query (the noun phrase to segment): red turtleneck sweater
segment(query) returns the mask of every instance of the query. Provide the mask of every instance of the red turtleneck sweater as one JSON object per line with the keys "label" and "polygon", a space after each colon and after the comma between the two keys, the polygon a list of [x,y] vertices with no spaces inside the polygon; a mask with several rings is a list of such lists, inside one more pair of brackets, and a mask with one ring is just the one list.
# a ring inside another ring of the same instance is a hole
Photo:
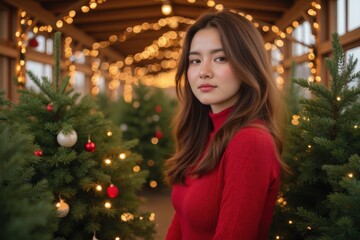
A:
{"label": "red turtleneck sweater", "polygon": [[[167,234],[166,240],[208,240],[212,239],[235,240],[262,240],[267,239],[268,232],[271,224],[275,202],[277,197],[280,175],[280,166],[276,156],[276,148],[271,134],[263,128],[247,127],[238,131],[230,141],[226,150],[218,166],[212,171],[200,177],[196,178],[190,176],[186,177],[184,185],[174,184],[172,192],[172,200],[175,212],[172,222]],[[216,114],[210,113],[214,128],[210,136],[211,140],[230,114],[232,107]]]}

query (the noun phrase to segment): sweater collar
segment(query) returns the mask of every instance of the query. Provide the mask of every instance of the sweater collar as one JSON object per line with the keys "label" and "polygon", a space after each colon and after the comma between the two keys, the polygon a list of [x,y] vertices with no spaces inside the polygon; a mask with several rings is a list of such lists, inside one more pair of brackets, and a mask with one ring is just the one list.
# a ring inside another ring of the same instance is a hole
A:
{"label": "sweater collar", "polygon": [[211,111],[210,110],[209,115],[212,121],[215,133],[216,132],[222,127],[222,126],[227,119],[230,114],[234,108],[233,106],[226,109],[225,109],[218,113],[214,113]]}

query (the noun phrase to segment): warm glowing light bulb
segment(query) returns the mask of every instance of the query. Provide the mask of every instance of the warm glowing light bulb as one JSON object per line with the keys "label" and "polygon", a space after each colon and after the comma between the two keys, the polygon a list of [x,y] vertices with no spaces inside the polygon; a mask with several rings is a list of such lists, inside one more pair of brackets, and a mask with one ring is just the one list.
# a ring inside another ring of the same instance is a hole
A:
{"label": "warm glowing light bulb", "polygon": [[92,2],[91,4],[90,2],[90,7],[91,9],[95,9],[97,7],[97,3],[96,2]]}
{"label": "warm glowing light bulb", "polygon": [[299,26],[299,22],[297,21],[293,21],[292,24],[294,28],[295,26],[295,28]]}
{"label": "warm glowing light bulb", "polygon": [[149,219],[150,221],[154,221],[155,219],[155,213],[151,213]]}
{"label": "warm glowing light bulb", "polygon": [[151,139],[151,143],[155,145],[159,142],[159,139],[155,137],[154,137],[152,138]]}
{"label": "warm glowing light bulb", "polygon": [[157,182],[153,180],[152,182],[151,180],[149,184],[151,188],[156,188],[157,186]]}
{"label": "warm glowing light bulb", "polygon": [[262,27],[262,29],[264,32],[268,32],[270,29],[270,27],[266,25]]}
{"label": "warm glowing light bulb", "polygon": [[217,4],[216,3],[215,8],[217,11],[222,11],[224,8],[223,4]]}
{"label": "warm glowing light bulb", "polygon": [[108,166],[111,165],[112,162],[111,159],[107,158],[108,159],[104,159],[104,164]]}
{"label": "warm glowing light bulb", "polygon": [[126,158],[126,154],[125,153],[121,153],[120,155],[119,153],[119,158],[121,159],[125,159]]}
{"label": "warm glowing light bulb", "polygon": [[214,7],[215,5],[215,1],[211,0],[208,0],[207,2],[207,6],[210,7]]}
{"label": "warm glowing light bulb", "polygon": [[86,13],[90,11],[88,10],[90,10],[88,6],[82,6],[81,8],[82,12]]}
{"label": "warm glowing light bulb", "polygon": [[102,186],[101,185],[97,185],[96,188],[97,191],[102,191]]}
{"label": "warm glowing light bulb", "polygon": [[111,204],[108,200],[107,202],[105,202],[104,206],[106,207],[104,208],[110,209],[112,205]]}
{"label": "warm glowing light bulb", "polygon": [[56,25],[59,29],[60,28],[63,26],[63,21],[62,20],[58,20],[56,23]]}
{"label": "warm glowing light bulb", "polygon": [[68,15],[73,18],[74,16],[75,18],[76,12],[77,11],[72,10],[68,12],[70,13]]}
{"label": "warm glowing light bulb", "polygon": [[133,167],[133,171],[135,172],[139,172],[140,170],[140,166],[137,165]]}
{"label": "warm glowing light bulb", "polygon": [[161,8],[162,13],[165,15],[170,15],[172,12],[172,7],[169,1],[165,0]]}

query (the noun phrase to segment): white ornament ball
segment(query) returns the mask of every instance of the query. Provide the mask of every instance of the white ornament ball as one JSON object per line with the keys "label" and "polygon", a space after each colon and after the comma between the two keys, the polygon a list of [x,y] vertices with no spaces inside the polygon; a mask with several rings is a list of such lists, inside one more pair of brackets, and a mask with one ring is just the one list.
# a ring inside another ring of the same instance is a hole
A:
{"label": "white ornament ball", "polygon": [[126,132],[128,129],[128,125],[123,123],[123,124],[120,125],[120,127],[121,131]]}
{"label": "white ornament ball", "polygon": [[60,202],[59,202],[56,204],[58,216],[60,218],[66,217],[68,215],[69,211],[69,206],[65,201],[61,199]]}
{"label": "white ornament ball", "polygon": [[77,133],[73,130],[65,135],[62,130],[57,136],[57,141],[61,146],[66,147],[72,147],[77,141]]}

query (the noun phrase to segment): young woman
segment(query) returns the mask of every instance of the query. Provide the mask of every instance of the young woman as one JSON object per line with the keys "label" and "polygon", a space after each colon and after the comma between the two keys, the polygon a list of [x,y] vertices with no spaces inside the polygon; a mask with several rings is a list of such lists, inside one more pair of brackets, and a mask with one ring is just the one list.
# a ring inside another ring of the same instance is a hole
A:
{"label": "young woman", "polygon": [[182,239],[186,240],[233,239],[247,240],[266,239],[271,224],[274,205],[277,197],[281,168],[283,164],[280,159],[282,144],[280,129],[280,95],[277,90],[261,35],[250,21],[230,11],[203,14],[188,30],[183,46],[183,50],[176,76],[176,88],[180,103],[180,108],[175,119],[177,149],[174,155],[167,163],[167,178],[173,186],[172,199],[175,212],[166,240]]}

